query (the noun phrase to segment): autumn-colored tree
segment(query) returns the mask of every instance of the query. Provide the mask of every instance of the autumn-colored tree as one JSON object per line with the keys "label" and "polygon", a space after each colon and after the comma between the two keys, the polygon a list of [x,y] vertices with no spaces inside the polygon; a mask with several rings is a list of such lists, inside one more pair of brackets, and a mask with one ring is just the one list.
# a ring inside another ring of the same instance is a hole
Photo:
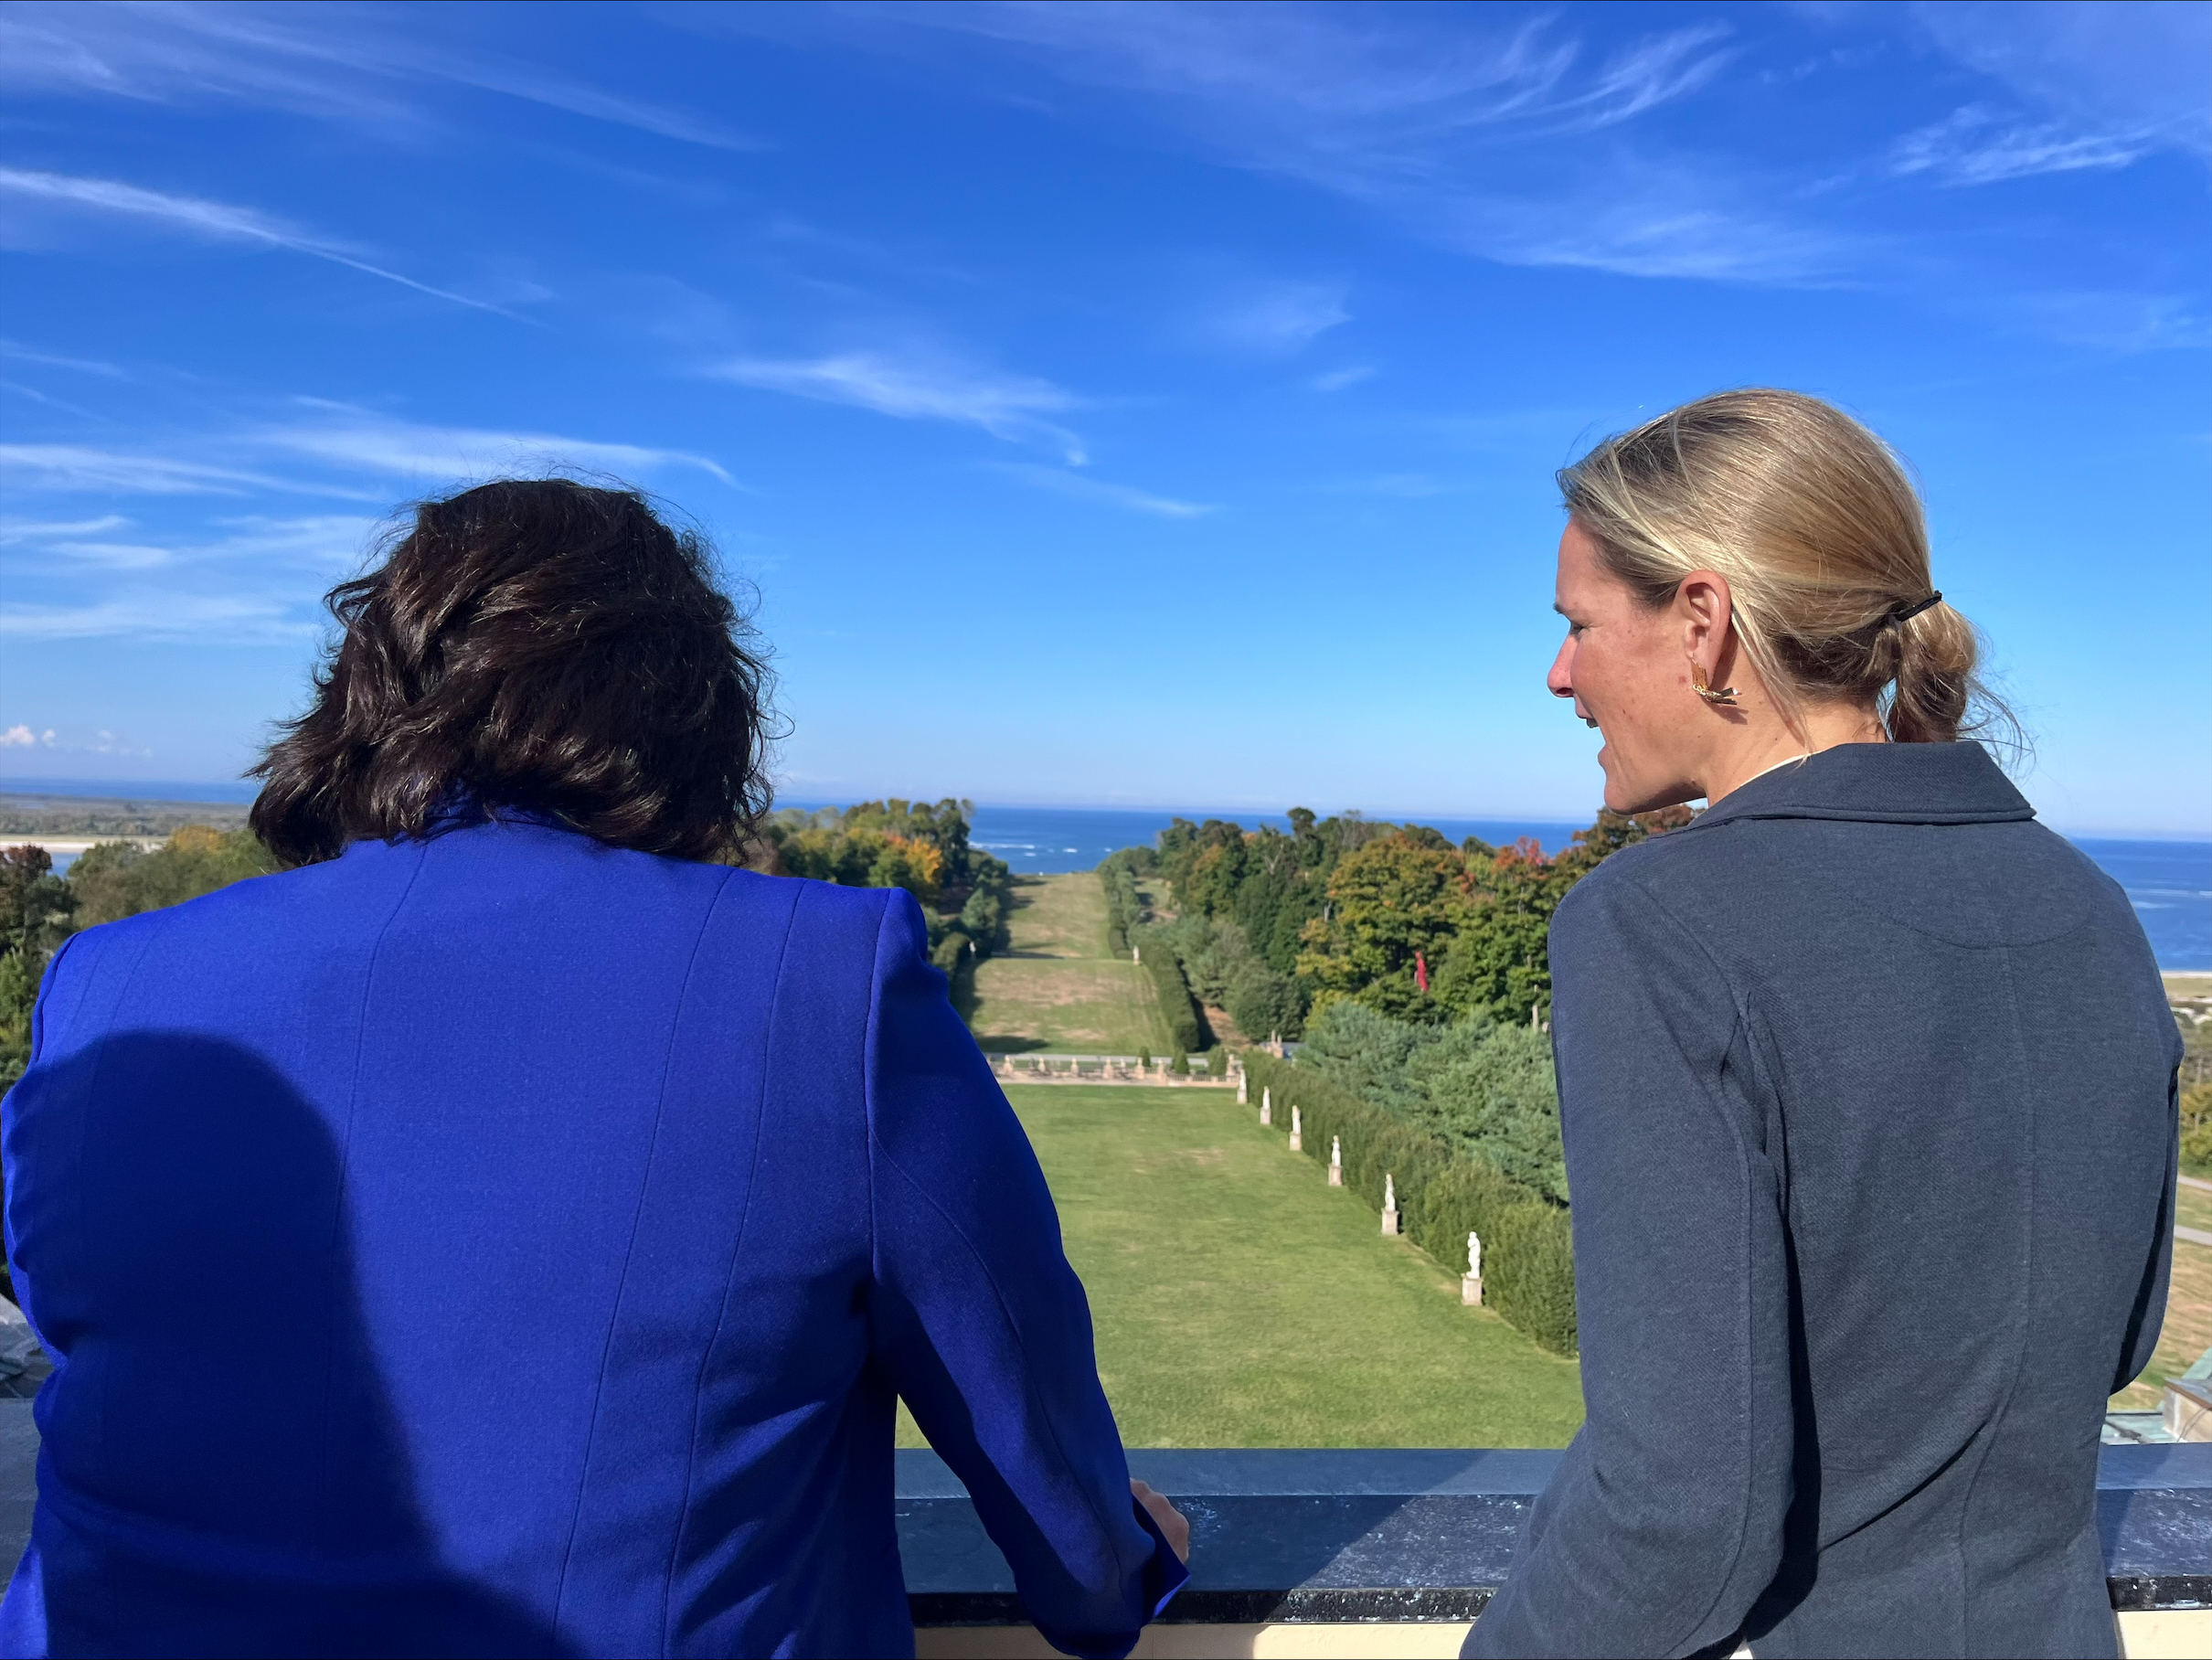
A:
{"label": "autumn-colored tree", "polygon": [[1556,857],[1547,857],[1533,840],[1526,838],[1499,849],[1472,839],[1465,845],[1470,896],[1467,920],[1433,984],[1438,1005],[1451,1016],[1482,1012],[1500,1020],[1521,1023],[1542,1018],[1550,1004],[1550,979],[1547,943],[1552,916],[1569,890],[1609,855],[1650,836],[1688,824],[1694,816],[1687,808],[1677,807],[1632,817],[1606,810]]}
{"label": "autumn-colored tree", "polygon": [[1546,856],[1533,839],[1524,838],[1500,849],[1473,842],[1464,852],[1469,895],[1465,921],[1454,938],[1433,984],[1434,999],[1442,1013],[1452,1016],[1480,1013],[1505,1021],[1527,1022],[1533,1007],[1549,1003],[1549,981],[1547,946],[1549,923],[1560,898],[1579,873]]}

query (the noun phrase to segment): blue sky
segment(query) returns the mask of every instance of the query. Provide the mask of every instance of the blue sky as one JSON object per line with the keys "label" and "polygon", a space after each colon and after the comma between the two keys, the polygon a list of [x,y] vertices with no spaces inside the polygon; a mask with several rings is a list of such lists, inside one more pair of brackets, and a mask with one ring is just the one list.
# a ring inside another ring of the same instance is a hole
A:
{"label": "blue sky", "polygon": [[1773,382],[1839,399],[1912,459],[1931,503],[1939,585],[1992,636],[1994,667],[2037,740],[2022,781],[2053,823],[2080,830],[2212,834],[2211,6],[1460,5],[44,6],[0,9],[0,776],[197,780],[234,775],[300,694],[320,634],[317,604],[399,502],[467,480],[553,462],[637,481],[694,517],[758,596],[791,730],[779,764],[792,796],[962,793],[986,801],[1581,817],[1596,805],[1595,740],[1545,694],[1558,467],[1601,435],[1709,388]]}

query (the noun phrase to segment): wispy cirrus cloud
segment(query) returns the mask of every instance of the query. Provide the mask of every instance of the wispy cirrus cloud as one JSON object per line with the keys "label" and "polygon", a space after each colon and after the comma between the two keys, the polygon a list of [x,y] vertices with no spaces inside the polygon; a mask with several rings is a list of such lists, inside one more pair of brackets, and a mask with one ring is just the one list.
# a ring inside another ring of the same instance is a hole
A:
{"label": "wispy cirrus cloud", "polygon": [[0,339],[0,357],[48,367],[57,367],[109,378],[128,378],[126,372],[120,367],[110,363],[44,351],[11,340]]}
{"label": "wispy cirrus cloud", "polygon": [[95,535],[123,527],[129,521],[121,515],[108,514],[90,518],[62,521],[0,519],[0,545],[56,537]]}
{"label": "wispy cirrus cloud", "polygon": [[1905,135],[1890,151],[1890,171],[1900,176],[1926,174],[1943,185],[1975,186],[2047,174],[2125,167],[2159,146],[2147,133],[2072,133],[2053,125],[2008,120],[1983,105],[1967,105],[1943,120]]}
{"label": "wispy cirrus cloud", "polygon": [[1984,0],[1944,0],[1943,5],[1916,4],[1910,13],[1920,30],[1944,51],[2060,123],[2045,142],[2063,144],[2061,133],[2085,144],[2126,144],[2138,155],[2170,148],[2212,165],[2212,6],[2185,4],[1989,4]]}
{"label": "wispy cirrus cloud", "polygon": [[806,359],[736,358],[709,367],[707,375],[738,385],[867,410],[899,419],[940,420],[974,426],[1005,442],[1049,444],[1059,449],[1069,465],[1084,465],[1088,459],[1083,443],[1073,431],[1048,418],[1080,408],[1085,400],[1051,382],[1032,377],[988,372],[926,355],[855,351]]}
{"label": "wispy cirrus cloud", "polygon": [[935,43],[955,42],[1016,73],[1116,96],[1101,110],[1064,95],[1052,101],[1071,118],[1143,122],[1238,165],[1297,179],[1367,204],[1423,236],[1501,262],[1730,282],[1793,282],[1822,280],[1849,263],[1856,243],[1819,223],[1789,218],[1758,165],[1720,165],[1712,154],[1677,157],[1624,137],[1628,126],[1713,86],[1738,54],[1732,28],[1712,18],[1644,34],[1602,52],[1561,15],[1260,4],[1132,4],[1096,0],[1090,4],[849,5],[809,8],[670,13],[672,20],[700,30],[774,34],[925,59]]}
{"label": "wispy cirrus cloud", "polygon": [[0,195],[63,210],[119,218],[208,239],[282,250],[332,262],[439,299],[513,318],[517,314],[495,304],[433,286],[360,258],[341,245],[253,208],[198,197],[161,192],[123,182],[0,166]]}
{"label": "wispy cirrus cloud", "polygon": [[1208,338],[1229,348],[1267,356],[1288,356],[1303,350],[1316,338],[1351,320],[1345,287],[1338,283],[1283,281],[1253,284],[1211,306],[1200,321],[1200,331]]}
{"label": "wispy cirrus cloud", "polygon": [[120,636],[201,644],[296,644],[319,633],[321,624],[279,597],[263,594],[200,594],[139,587],[81,604],[46,605],[0,602],[0,639],[54,640]]}
{"label": "wispy cirrus cloud", "polygon": [[687,144],[730,150],[759,149],[760,142],[707,117],[603,88],[493,50],[482,39],[459,36],[438,13],[393,14],[378,8],[315,8],[306,27],[291,27],[288,9],[217,4],[80,5],[19,1],[0,14],[0,85],[168,102],[231,101],[402,133],[431,125],[432,117],[405,99],[404,89],[439,83],[464,86]]}
{"label": "wispy cirrus cloud", "polygon": [[384,520],[359,515],[314,515],[289,517],[242,516],[213,521],[217,535],[169,539],[120,539],[109,533],[133,528],[122,515],[80,522],[0,526],[0,546],[22,550],[5,556],[13,567],[49,572],[78,567],[115,569],[144,569],[182,565],[233,562],[260,570],[297,568],[323,571],[354,565]]}
{"label": "wispy cirrus cloud", "polygon": [[310,415],[303,420],[257,429],[242,435],[239,442],[328,463],[351,472],[399,479],[443,481],[576,467],[634,476],[672,468],[697,470],[735,488],[744,488],[719,463],[690,452],[524,431],[447,427],[377,416],[340,404],[302,399]]}
{"label": "wispy cirrus cloud", "polygon": [[1711,20],[1644,37],[1593,63],[1579,35],[1561,29],[1553,16],[1521,17],[1501,27],[1470,27],[1466,18],[1390,17],[1304,5],[1201,3],[1160,6],[1132,0],[1094,0],[1085,5],[845,5],[840,13],[883,27],[936,29],[997,43],[1067,79],[1185,102],[1181,114],[1252,157],[1297,172],[1359,168],[1377,160],[1417,161],[1429,140],[1485,128],[1551,133],[1588,132],[1621,123],[1707,85],[1730,59],[1728,27]]}
{"label": "wispy cirrus cloud", "polygon": [[0,524],[0,570],[5,571],[7,601],[0,605],[0,638],[47,640],[119,638],[217,644],[293,644],[314,636],[323,623],[314,603],[333,575],[355,568],[384,521],[363,515],[323,514],[284,517],[246,514],[213,520],[196,535],[150,532],[122,514],[76,520],[15,520]]}
{"label": "wispy cirrus cloud", "polygon": [[251,490],[292,488],[285,481],[262,473],[172,455],[135,453],[70,444],[0,444],[0,476],[17,488],[69,493],[113,493],[141,495],[239,495]]}
{"label": "wispy cirrus cloud", "polygon": [[1203,516],[1218,510],[1215,505],[1170,498],[1135,488],[1093,478],[1086,474],[1033,463],[991,463],[992,470],[1034,487],[1079,500],[1160,517],[1187,519]]}
{"label": "wispy cirrus cloud", "polygon": [[186,451],[133,452],[72,444],[0,444],[0,477],[18,490],[83,494],[239,495],[258,491],[373,500],[385,498],[393,485],[418,487],[504,475],[537,474],[570,469],[640,477],[675,468],[702,472],[736,489],[746,488],[713,459],[685,451],[526,431],[462,428],[408,421],[321,400],[301,399],[296,419],[243,426],[196,439]]}

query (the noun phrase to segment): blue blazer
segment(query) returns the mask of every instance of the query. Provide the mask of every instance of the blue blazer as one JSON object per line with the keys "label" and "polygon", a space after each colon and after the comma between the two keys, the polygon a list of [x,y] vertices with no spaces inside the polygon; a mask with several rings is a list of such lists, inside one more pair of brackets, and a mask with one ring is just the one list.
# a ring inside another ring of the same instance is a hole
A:
{"label": "blue blazer", "polygon": [[612,849],[545,824],[511,818],[412,842],[356,844],[342,857],[79,934],[55,957],[35,1019],[33,1062],[5,1106],[7,1245],[26,1311],[57,1363],[35,1407],[43,1440],[33,1540],[0,1611],[7,1654],[911,1655],[893,1512],[893,1418],[899,1396],[971,1491],[1044,1633],[1075,1654],[1121,1655],[1183,1574],[1129,1491],[1123,1452],[1095,1371],[1089,1312],[1032,1149],[927,960],[923,917],[903,891],[851,890]]}

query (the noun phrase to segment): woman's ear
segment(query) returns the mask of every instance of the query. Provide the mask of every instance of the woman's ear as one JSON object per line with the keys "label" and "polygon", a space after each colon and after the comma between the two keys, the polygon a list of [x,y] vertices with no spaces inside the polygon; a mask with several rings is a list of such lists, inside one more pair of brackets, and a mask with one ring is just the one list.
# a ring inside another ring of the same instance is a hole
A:
{"label": "woman's ear", "polygon": [[1723,671],[1731,641],[1732,600],[1727,579],[1716,570],[1699,569],[1686,575],[1677,588],[1674,604],[1682,625],[1685,654],[1710,676]]}

